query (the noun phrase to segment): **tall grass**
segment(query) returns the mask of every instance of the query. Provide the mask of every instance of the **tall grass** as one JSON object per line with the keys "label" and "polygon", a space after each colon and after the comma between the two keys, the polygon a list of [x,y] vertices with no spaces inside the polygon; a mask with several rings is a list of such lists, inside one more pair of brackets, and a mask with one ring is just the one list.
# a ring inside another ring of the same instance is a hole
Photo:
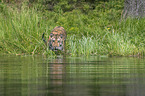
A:
{"label": "tall grass", "polygon": [[[135,44],[130,41],[133,39],[129,39],[127,35],[125,38],[124,34],[122,35],[118,33],[114,32],[114,29],[111,33],[109,32],[105,34],[103,38],[86,37],[84,35],[82,38],[78,39],[74,36],[71,36],[68,42],[69,42],[70,48],[68,48],[72,56],[79,56],[83,55],[87,56],[92,55],[101,55],[118,56],[136,56],[143,55],[145,50],[144,47],[145,47],[144,45],[140,46],[136,46]],[[142,44],[141,42],[140,44]]]}
{"label": "tall grass", "polygon": [[60,9],[57,10],[57,12],[51,11],[38,11],[38,8],[34,7],[30,8],[24,4],[20,8],[8,6],[4,4],[1,4],[0,15],[0,53],[13,54],[19,55],[24,54],[47,54],[50,56],[55,56],[55,53],[51,51],[46,47],[41,38],[42,33],[46,31],[46,38],[47,38],[52,29],[56,26],[62,26],[66,29],[67,33],[66,49],[67,54],[71,54],[71,56],[77,56],[86,55],[84,56],[95,55],[127,56],[134,55],[144,55],[145,51],[145,38],[144,40],[145,32],[145,18],[139,19],[135,19],[129,18],[125,20],[120,21],[121,15],[120,10],[111,8],[107,11],[103,9],[102,10],[96,9],[88,11],[88,14],[84,14],[78,9],[68,12],[64,12]]}
{"label": "tall grass", "polygon": [[6,13],[4,14],[0,14],[0,29],[1,34],[0,39],[1,37],[0,45],[1,43],[1,48],[0,50],[5,53],[12,54],[25,54],[23,53],[30,54],[36,54],[34,53],[40,54],[43,49],[43,44],[41,40],[40,41],[42,32],[46,31],[47,25],[45,25],[45,20],[42,20],[42,16],[39,12],[34,9],[29,10],[27,6],[24,5],[20,8],[22,9],[19,9],[15,7],[11,7],[5,6],[2,11]]}
{"label": "tall grass", "polygon": [[69,42],[70,48],[68,48],[70,53],[71,53],[72,56],[77,56],[84,55],[89,56],[87,55],[97,54],[97,49],[99,48],[98,45],[98,40],[97,39],[93,39],[93,37],[87,37],[83,36],[81,39],[77,39],[75,35],[73,36],[71,36],[68,42]]}

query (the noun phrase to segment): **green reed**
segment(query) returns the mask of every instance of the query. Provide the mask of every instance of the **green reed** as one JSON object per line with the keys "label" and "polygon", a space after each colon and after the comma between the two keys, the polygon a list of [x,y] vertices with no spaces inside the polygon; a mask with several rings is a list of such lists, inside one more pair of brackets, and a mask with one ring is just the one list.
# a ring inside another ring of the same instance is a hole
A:
{"label": "green reed", "polygon": [[141,42],[136,42],[143,46],[137,46],[134,42],[133,44],[132,39],[130,39],[128,35],[117,33],[119,32],[114,32],[114,30],[113,29],[111,33],[111,31],[106,31],[106,34],[101,38],[99,38],[99,36],[95,38],[93,36],[91,37],[87,37],[83,36],[82,38],[78,39],[77,39],[75,35],[70,37],[69,41],[68,41],[70,46],[71,47],[67,49],[69,49],[72,56],[78,56],[85,55],[83,56],[96,55],[101,55],[118,56],[134,56],[145,55],[143,54],[145,50],[144,47]]}
{"label": "green reed", "polygon": [[2,9],[3,13],[5,12],[5,14],[1,14],[0,15],[0,26],[1,34],[0,39],[1,37],[0,45],[1,43],[1,50],[4,52],[2,53],[15,54],[22,54],[26,53],[27,54],[31,54],[40,53],[40,51],[38,50],[42,49],[42,42],[38,39],[40,39],[41,32],[44,31],[45,27],[40,23],[39,25],[39,22],[42,18],[41,19],[38,13],[35,9],[28,10],[28,6],[27,8],[24,4],[21,8],[22,9],[18,9],[15,7],[11,7],[5,6],[3,10]]}
{"label": "green reed", "polygon": [[80,39],[76,39],[75,35],[73,36],[71,36],[68,42],[69,42],[70,48],[68,48],[72,56],[75,56],[80,55],[78,56],[83,55],[89,56],[88,55],[96,54],[97,52],[96,47],[97,49],[98,44],[97,46],[97,40],[95,39],[92,38],[94,37],[86,37],[84,36]]}

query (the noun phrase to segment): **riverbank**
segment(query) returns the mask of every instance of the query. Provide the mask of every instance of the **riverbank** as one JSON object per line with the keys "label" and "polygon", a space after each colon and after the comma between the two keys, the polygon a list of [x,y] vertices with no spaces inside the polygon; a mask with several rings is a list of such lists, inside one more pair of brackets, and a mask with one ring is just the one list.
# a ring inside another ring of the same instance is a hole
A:
{"label": "riverbank", "polygon": [[[89,10],[85,13],[78,9],[75,9],[71,11],[65,12],[58,8],[57,11],[38,10],[35,6],[30,8],[25,4],[18,8],[14,6],[9,6],[6,4],[0,4],[0,35],[0,54],[29,54],[33,55],[38,54],[48,54],[53,56],[55,54],[46,48],[41,38],[43,32],[45,32],[47,38],[52,30],[56,26],[62,26],[66,29],[67,33],[66,49],[66,53],[72,56],[91,55],[97,55],[120,56],[144,56],[145,50],[145,38],[144,40],[145,32],[145,18],[135,19],[131,18],[125,19],[121,19],[122,14],[121,14],[123,7],[117,6],[114,8],[110,7],[103,9],[97,8],[93,10]],[[109,6],[115,6],[114,4]]]}

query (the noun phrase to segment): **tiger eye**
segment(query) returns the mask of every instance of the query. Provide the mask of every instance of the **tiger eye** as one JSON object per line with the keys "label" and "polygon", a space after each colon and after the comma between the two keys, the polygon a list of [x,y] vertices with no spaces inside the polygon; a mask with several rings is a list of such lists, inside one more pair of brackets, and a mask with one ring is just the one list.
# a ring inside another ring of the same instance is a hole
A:
{"label": "tiger eye", "polygon": [[63,45],[60,44],[59,46],[61,47]]}
{"label": "tiger eye", "polygon": [[61,33],[60,38],[63,38],[63,35]]}
{"label": "tiger eye", "polygon": [[53,36],[52,32],[50,35],[51,39]]}

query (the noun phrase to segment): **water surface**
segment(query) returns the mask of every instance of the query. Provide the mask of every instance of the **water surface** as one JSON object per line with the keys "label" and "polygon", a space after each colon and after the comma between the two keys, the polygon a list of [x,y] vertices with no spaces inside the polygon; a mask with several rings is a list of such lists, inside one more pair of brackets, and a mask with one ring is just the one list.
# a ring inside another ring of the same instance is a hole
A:
{"label": "water surface", "polygon": [[98,57],[94,56],[90,57],[64,57],[60,56],[56,59],[40,56],[0,56],[0,96],[145,96],[145,62],[144,58],[122,57],[115,57],[111,58],[105,57]]}

